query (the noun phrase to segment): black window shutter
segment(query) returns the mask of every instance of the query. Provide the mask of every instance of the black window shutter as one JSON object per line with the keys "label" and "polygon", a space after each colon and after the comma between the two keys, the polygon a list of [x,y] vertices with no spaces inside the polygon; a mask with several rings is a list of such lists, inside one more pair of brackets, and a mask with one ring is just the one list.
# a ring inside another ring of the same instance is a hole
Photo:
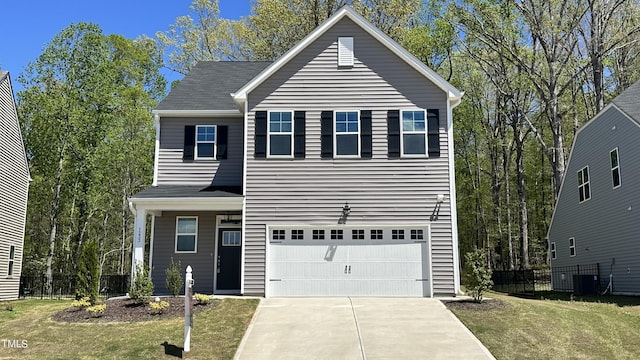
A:
{"label": "black window shutter", "polygon": [[361,158],[372,158],[372,110],[362,110],[360,114],[361,130]]}
{"label": "black window shutter", "polygon": [[192,125],[189,125],[184,127],[184,141],[183,156],[183,160],[194,160],[195,140],[195,132],[196,126]]}
{"label": "black window shutter", "polygon": [[257,111],[255,115],[255,158],[266,158],[267,140],[267,111]]}
{"label": "black window shutter", "polygon": [[389,110],[387,115],[388,135],[388,158],[400,158],[400,121],[399,110]]}
{"label": "black window shutter", "polygon": [[321,158],[333,158],[333,111],[323,111],[321,114]]}
{"label": "black window shutter", "polygon": [[427,121],[428,149],[428,153],[429,157],[439,157],[440,155],[439,127],[439,109],[427,109]]}
{"label": "black window shutter", "polygon": [[294,157],[296,158],[305,159],[305,147],[306,143],[305,134],[305,125],[306,115],[304,111],[296,111],[294,114]]}
{"label": "black window shutter", "polygon": [[217,160],[227,159],[228,137],[228,126],[217,126],[217,140],[216,138],[217,146]]}

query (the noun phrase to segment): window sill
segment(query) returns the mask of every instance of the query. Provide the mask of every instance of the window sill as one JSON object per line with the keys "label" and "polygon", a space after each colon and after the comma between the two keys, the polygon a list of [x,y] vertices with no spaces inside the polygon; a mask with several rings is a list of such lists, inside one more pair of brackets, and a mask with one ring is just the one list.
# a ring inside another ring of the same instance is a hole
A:
{"label": "window sill", "polygon": [[197,251],[176,251],[173,253],[178,254],[197,254]]}

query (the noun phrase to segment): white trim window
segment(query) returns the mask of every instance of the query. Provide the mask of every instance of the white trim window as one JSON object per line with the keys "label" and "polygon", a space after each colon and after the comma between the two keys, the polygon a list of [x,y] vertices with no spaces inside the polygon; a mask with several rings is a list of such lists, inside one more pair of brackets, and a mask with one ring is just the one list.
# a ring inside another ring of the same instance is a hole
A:
{"label": "white trim window", "polygon": [[175,250],[176,253],[196,253],[197,251],[198,216],[176,216],[176,227]]}
{"label": "white trim window", "polygon": [[359,111],[334,111],[334,154],[338,157],[359,157],[361,144],[360,143],[360,126]]}
{"label": "white trim window", "polygon": [[217,130],[216,125],[196,125],[196,152],[195,159],[216,159],[216,138]]}
{"label": "white trim window", "polygon": [[401,120],[402,124],[401,129],[401,148],[402,152],[401,156],[410,157],[423,157],[427,155],[427,140],[426,117],[426,112],[423,110],[401,110]]}
{"label": "white trim window", "polygon": [[612,178],[612,184],[614,189],[620,187],[621,185],[620,167],[619,160],[618,148],[614,148],[616,149],[611,150],[610,155],[611,172]]}
{"label": "white trim window", "polygon": [[551,241],[550,248],[551,259],[554,260],[556,259],[556,243]]}
{"label": "white trim window", "polygon": [[269,111],[268,116],[268,145],[268,153],[269,157],[292,157],[294,144],[293,139],[293,111]]}
{"label": "white trim window", "polygon": [[571,237],[573,238],[569,238],[569,256],[571,257],[575,257],[576,255],[576,249],[575,242],[575,238]]}
{"label": "white trim window", "polygon": [[12,276],[14,271],[13,272],[14,267],[15,253],[15,246],[13,245],[10,246],[9,257],[7,276]]}
{"label": "white trim window", "polygon": [[590,193],[589,166],[585,166],[584,168],[580,169],[577,173],[577,178],[579,194],[579,202],[581,203],[590,199],[591,194]]}

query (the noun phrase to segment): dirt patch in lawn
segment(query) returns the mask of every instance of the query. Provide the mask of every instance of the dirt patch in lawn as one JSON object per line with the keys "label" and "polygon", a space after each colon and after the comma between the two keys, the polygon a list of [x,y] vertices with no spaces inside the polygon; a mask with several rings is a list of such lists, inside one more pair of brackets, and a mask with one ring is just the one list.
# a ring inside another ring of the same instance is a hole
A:
{"label": "dirt patch in lawn", "polygon": [[[162,320],[175,317],[184,316],[184,297],[170,297],[160,299],[169,303],[169,307],[161,313],[152,310],[148,303],[142,304],[136,304],[132,299],[117,299],[104,301],[106,308],[101,316],[94,316],[83,308],[70,307],[57,313],[52,316],[52,320],[63,322],[130,322],[145,321]],[[221,300],[214,299],[206,305],[194,305],[194,313],[217,306]]]}
{"label": "dirt patch in lawn", "polygon": [[460,300],[442,301],[446,306],[451,309],[457,309],[475,311],[500,311],[508,309],[511,305],[499,299],[486,299],[479,303],[472,300]]}

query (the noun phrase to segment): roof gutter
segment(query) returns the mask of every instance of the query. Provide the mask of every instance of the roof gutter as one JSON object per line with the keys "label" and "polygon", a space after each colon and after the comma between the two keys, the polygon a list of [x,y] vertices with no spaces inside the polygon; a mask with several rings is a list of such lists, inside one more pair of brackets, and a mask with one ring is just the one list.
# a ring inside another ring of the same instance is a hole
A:
{"label": "roof gutter", "polygon": [[163,117],[201,117],[224,116],[241,117],[242,113],[237,109],[232,110],[153,110],[151,114],[156,115]]}

